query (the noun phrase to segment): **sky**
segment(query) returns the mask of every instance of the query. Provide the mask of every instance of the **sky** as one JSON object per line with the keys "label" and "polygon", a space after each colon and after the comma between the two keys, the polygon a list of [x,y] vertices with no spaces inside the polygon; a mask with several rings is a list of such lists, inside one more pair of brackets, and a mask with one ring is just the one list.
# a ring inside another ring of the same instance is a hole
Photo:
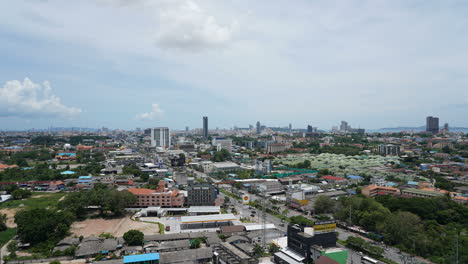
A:
{"label": "sky", "polygon": [[163,126],[177,129],[202,127],[202,116],[209,116],[209,127],[246,127],[259,121],[268,126],[287,126],[290,122],[294,128],[304,128],[309,124],[326,130],[346,119],[352,127],[371,128],[424,125],[427,115],[439,116],[441,123],[468,127],[468,1],[402,0],[297,0],[291,1],[269,0],[94,0],[70,1],[48,0],[0,1],[0,130],[57,127],[101,127],[129,129]]}

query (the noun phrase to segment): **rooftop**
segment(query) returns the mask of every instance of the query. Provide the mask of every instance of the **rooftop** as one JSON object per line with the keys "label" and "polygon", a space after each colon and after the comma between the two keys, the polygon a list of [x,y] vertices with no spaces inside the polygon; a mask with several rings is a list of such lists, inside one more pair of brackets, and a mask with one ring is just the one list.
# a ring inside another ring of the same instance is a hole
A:
{"label": "rooftop", "polygon": [[124,256],[123,263],[131,263],[148,261],[155,260],[159,260],[160,258],[160,257],[159,253],[151,253],[147,254],[142,254],[136,255]]}
{"label": "rooftop", "polygon": [[192,216],[182,216],[181,218],[181,222],[182,224],[193,223],[212,222],[228,221],[232,221],[236,220],[236,217],[232,214],[215,214],[217,215],[212,215]]}

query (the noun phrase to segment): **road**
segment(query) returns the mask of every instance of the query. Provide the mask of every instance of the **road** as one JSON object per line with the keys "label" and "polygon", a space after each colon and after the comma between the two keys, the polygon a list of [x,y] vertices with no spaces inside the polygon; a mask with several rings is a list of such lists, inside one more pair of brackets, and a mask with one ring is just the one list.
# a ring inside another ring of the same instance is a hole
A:
{"label": "road", "polygon": [[[398,263],[430,263],[432,262],[419,257],[413,257],[405,253],[401,253],[399,249],[376,243],[372,240],[364,236],[339,228],[335,229],[339,234],[338,238],[341,240],[346,240],[349,236],[360,237],[373,244],[382,247],[384,250],[384,257]],[[242,202],[234,199],[229,199],[234,202],[235,209],[241,214],[242,217],[253,220],[257,223],[263,223],[259,218],[263,212],[254,208],[250,210],[248,205],[243,205]],[[266,214],[266,222],[275,224],[275,226],[286,234],[287,226],[281,226],[281,220],[270,214]],[[316,220],[309,216],[307,216],[300,212],[291,209],[284,205],[274,205],[280,207],[280,213],[287,209],[287,217],[302,215],[312,220]],[[360,261],[362,257],[359,252],[349,249],[349,263],[361,263]],[[209,178],[214,182],[218,182],[220,181],[200,172],[194,171],[195,177],[200,177],[205,179]],[[265,199],[254,194],[249,194],[251,201]],[[251,217],[252,211],[256,211],[254,219]],[[228,190],[234,187],[229,186]]]}

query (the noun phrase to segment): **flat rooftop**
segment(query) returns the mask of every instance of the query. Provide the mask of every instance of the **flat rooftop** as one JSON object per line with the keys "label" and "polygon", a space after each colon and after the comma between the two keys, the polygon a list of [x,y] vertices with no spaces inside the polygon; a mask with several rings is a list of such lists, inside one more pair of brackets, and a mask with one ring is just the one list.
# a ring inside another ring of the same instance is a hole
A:
{"label": "flat rooftop", "polygon": [[215,222],[219,222],[232,221],[236,220],[236,217],[232,214],[216,214],[214,215],[191,216],[182,216],[181,218],[181,222],[182,224],[193,223]]}

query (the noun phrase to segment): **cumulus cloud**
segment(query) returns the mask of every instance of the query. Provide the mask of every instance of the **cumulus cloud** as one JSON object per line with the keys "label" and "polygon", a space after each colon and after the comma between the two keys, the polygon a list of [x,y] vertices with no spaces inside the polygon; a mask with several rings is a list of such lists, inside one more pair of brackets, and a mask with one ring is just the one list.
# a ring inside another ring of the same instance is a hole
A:
{"label": "cumulus cloud", "polygon": [[61,99],[52,93],[52,89],[50,84],[47,80],[41,84],[37,84],[33,82],[28,78],[25,78],[23,82],[16,80],[7,81],[2,88],[0,86],[0,115],[5,116],[38,117],[42,116],[65,117],[70,117],[78,115],[82,110],[78,108],[65,106],[61,101]]}
{"label": "cumulus cloud", "polygon": [[164,111],[162,110],[158,104],[152,104],[152,108],[150,112],[147,112],[139,114],[136,117],[136,119],[141,120],[153,120],[157,119],[161,117]]}
{"label": "cumulus cloud", "polygon": [[157,34],[157,44],[164,48],[171,48],[191,50],[199,50],[209,48],[225,46],[232,40],[234,31],[237,26],[236,20],[229,25],[221,25],[214,16],[209,14],[195,2],[191,0],[170,0],[168,1],[160,1],[157,6],[159,31]]}

